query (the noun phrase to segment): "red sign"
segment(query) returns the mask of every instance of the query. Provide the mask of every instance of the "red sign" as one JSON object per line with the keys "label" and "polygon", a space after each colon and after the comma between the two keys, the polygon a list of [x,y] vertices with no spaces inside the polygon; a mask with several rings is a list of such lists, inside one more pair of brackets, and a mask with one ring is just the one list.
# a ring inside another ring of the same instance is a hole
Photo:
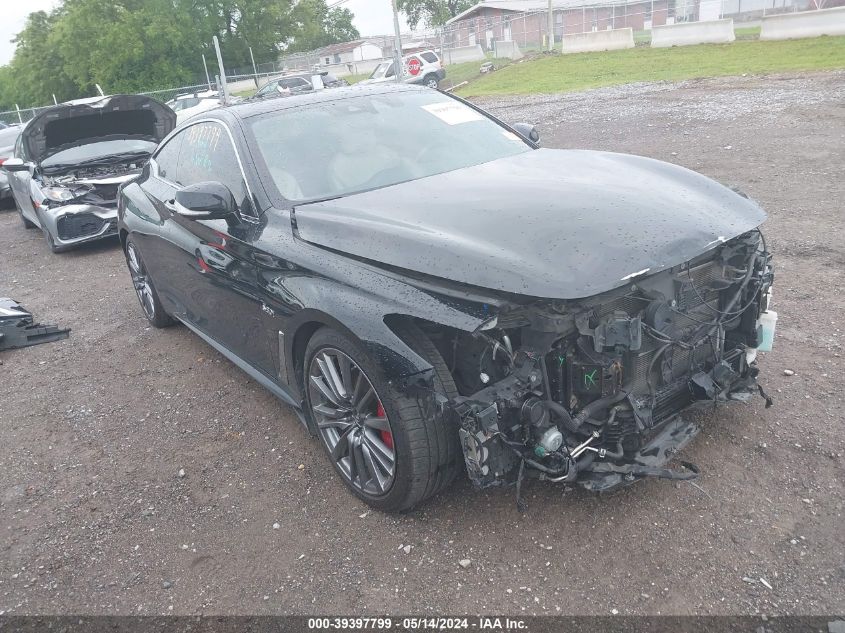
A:
{"label": "red sign", "polygon": [[413,56],[408,62],[408,70],[411,75],[415,76],[419,74],[421,70],[421,63],[419,59]]}

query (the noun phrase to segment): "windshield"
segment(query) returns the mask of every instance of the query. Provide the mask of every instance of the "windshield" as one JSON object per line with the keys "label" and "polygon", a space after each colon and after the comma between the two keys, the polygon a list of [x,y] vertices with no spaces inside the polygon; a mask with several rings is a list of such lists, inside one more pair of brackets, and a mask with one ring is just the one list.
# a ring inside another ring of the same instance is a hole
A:
{"label": "windshield", "polygon": [[531,147],[517,135],[461,102],[433,91],[365,96],[311,105],[269,113],[250,121],[252,136],[272,180],[282,197],[293,202],[311,201],[336,197],[400,183],[468,167],[529,151]]}
{"label": "windshield", "polygon": [[392,67],[392,62],[383,62],[376,67],[369,78],[372,79],[378,79],[384,77],[388,70],[388,69]]}
{"label": "windshield", "polygon": [[121,140],[95,142],[67,149],[56,153],[42,161],[42,167],[47,168],[61,164],[72,164],[94,160],[120,154],[148,153],[152,154],[158,144],[143,140]]}
{"label": "windshield", "polygon": [[190,97],[188,98],[177,99],[175,103],[171,106],[173,110],[177,112],[183,110],[199,105],[201,103],[201,99],[197,97]]}

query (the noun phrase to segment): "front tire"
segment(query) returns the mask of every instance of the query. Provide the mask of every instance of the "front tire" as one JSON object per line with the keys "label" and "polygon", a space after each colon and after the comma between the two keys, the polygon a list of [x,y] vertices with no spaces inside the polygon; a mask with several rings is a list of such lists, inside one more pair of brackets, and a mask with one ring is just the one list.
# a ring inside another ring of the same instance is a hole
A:
{"label": "front tire", "polygon": [[18,204],[14,194],[12,194],[12,200],[15,208],[19,215],[24,228],[29,229],[33,229],[38,227],[32,222],[25,217],[21,208]]}
{"label": "front tire", "polygon": [[[307,346],[304,368],[306,402],[321,441],[335,469],[352,492],[372,507],[391,512],[408,510],[440,491],[453,481],[463,465],[456,429],[450,428],[440,417],[424,414],[417,399],[408,397],[386,378],[359,343],[334,330],[323,328],[315,333]],[[441,375],[433,361],[435,368],[435,388],[449,398],[455,393],[451,377]],[[439,354],[422,332],[408,325],[412,337],[419,343],[421,337],[429,344],[416,351],[425,358],[430,353]],[[397,332],[410,345],[415,345],[401,332]],[[443,378],[451,383],[448,388],[443,385]]]}
{"label": "front tire", "polygon": [[127,263],[135,290],[145,316],[152,325],[157,328],[163,328],[173,325],[174,321],[164,310],[152,280],[147,272],[137,245],[130,238],[126,243],[125,252]]}

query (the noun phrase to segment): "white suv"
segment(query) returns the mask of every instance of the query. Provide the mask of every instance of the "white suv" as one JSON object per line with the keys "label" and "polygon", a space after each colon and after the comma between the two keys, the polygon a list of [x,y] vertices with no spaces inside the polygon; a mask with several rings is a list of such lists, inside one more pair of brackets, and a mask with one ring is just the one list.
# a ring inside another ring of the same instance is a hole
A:
{"label": "white suv", "polygon": [[[438,85],[446,76],[446,72],[438,55],[432,49],[418,53],[403,56],[403,74],[402,81],[405,83],[425,85],[436,89]],[[377,66],[369,78],[359,83],[370,84],[395,81],[394,61],[384,61]]]}

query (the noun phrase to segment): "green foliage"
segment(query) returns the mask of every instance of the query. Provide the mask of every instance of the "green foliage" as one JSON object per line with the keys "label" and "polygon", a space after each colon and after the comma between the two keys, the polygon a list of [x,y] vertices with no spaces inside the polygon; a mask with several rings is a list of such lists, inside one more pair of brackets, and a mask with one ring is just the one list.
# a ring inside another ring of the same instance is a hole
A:
{"label": "green foliage", "polygon": [[299,0],[291,12],[293,27],[291,32],[295,34],[291,43],[285,48],[287,52],[307,51],[336,43],[357,40],[361,35],[352,23],[353,15],[349,9],[337,7],[328,10],[326,0]]}
{"label": "green foliage", "polygon": [[60,101],[97,94],[95,84],[99,84],[106,93],[145,91],[195,83],[203,76],[202,57],[204,53],[211,71],[216,66],[211,37],[219,36],[226,68],[251,66],[250,46],[258,63],[275,60],[281,50],[306,50],[359,37],[348,9],[329,9],[325,0],[64,0],[54,11],[32,13],[16,39],[16,52],[10,64],[0,68],[0,110],[11,109],[16,102],[23,107],[51,104],[54,95]]}
{"label": "green foliage", "polygon": [[[810,70],[825,70],[845,68],[845,37],[819,37],[807,39],[778,41],[739,41],[729,44],[716,44],[654,49],[647,47],[616,51],[548,56],[522,62],[481,77],[458,91],[463,96],[546,93],[557,93],[640,81],[681,80],[695,78]],[[447,77],[451,76],[451,67],[447,67]]]}
{"label": "green foliage", "polygon": [[405,15],[409,26],[413,29],[421,22],[431,26],[440,26],[453,17],[477,4],[476,0],[397,0],[397,6]]}

